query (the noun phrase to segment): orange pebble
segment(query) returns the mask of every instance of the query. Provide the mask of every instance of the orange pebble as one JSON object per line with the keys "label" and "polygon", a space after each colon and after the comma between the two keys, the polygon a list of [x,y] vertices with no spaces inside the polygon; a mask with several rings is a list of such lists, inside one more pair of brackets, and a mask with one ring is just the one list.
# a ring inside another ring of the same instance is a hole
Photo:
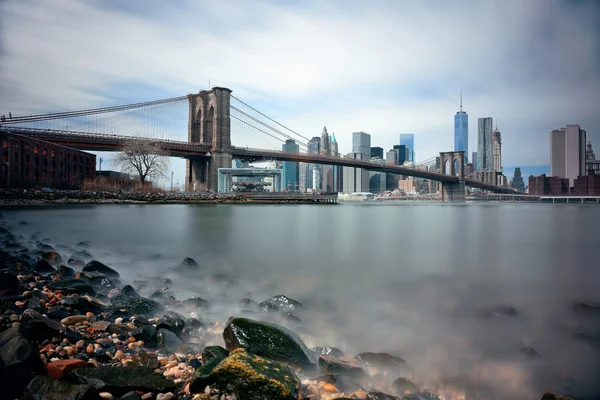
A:
{"label": "orange pebble", "polygon": [[323,384],[322,391],[330,393],[337,393],[338,391],[338,390],[333,384],[329,383],[328,383],[324,385]]}

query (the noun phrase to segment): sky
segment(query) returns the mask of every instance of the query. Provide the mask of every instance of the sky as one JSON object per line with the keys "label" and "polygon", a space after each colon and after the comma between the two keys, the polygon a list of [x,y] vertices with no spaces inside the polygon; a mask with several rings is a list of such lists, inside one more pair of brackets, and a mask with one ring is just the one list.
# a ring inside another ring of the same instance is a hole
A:
{"label": "sky", "polygon": [[[351,152],[351,132],[362,131],[372,134],[372,145],[388,149],[399,142],[399,133],[414,133],[417,162],[453,148],[453,116],[458,110],[461,89],[464,109],[469,115],[469,154],[477,148],[477,117],[492,117],[503,136],[503,164],[507,166],[549,165],[549,131],[574,123],[586,130],[588,137],[600,152],[600,2],[595,0],[553,0],[361,1],[355,0],[287,1],[245,0],[211,2],[194,0],[150,1],[4,0],[0,2],[0,114],[18,114],[57,111],[122,104],[186,95],[215,85],[231,88],[235,96],[307,137],[318,136],[324,125],[335,134],[342,153]],[[183,160],[172,161],[175,180],[183,182],[185,172]],[[104,170],[112,155],[104,154]]]}

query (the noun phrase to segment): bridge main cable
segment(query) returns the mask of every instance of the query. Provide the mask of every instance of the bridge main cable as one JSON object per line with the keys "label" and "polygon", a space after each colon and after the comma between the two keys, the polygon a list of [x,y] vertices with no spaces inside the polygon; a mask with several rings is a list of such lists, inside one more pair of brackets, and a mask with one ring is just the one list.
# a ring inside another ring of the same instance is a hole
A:
{"label": "bridge main cable", "polygon": [[116,106],[96,108],[54,113],[37,114],[26,116],[19,116],[10,118],[3,120],[0,124],[8,124],[23,123],[56,119],[60,119],[74,117],[107,113],[147,107],[162,104],[187,100],[188,96],[182,96],[165,99]]}

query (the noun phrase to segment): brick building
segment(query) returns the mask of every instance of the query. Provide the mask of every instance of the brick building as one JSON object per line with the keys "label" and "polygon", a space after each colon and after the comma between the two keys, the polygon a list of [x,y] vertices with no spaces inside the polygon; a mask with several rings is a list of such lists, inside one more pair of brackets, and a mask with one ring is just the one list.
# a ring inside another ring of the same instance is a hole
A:
{"label": "brick building", "polygon": [[60,189],[78,189],[85,180],[95,178],[96,155],[17,134],[0,131],[1,154],[0,165],[0,188],[39,188],[46,187]]}
{"label": "brick building", "polygon": [[574,195],[581,196],[600,196],[600,175],[589,175],[585,176],[579,176],[575,179],[574,184]]}
{"label": "brick building", "polygon": [[537,177],[531,176],[529,178],[529,194],[543,196],[568,196],[570,193],[569,182],[569,178],[552,177],[548,177],[544,174]]}

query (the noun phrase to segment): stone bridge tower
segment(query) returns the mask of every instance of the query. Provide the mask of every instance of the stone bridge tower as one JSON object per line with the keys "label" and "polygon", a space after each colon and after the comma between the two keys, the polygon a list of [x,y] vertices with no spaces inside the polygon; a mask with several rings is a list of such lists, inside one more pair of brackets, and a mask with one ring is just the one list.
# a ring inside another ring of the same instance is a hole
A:
{"label": "stone bridge tower", "polygon": [[455,151],[451,152],[440,152],[440,173],[458,177],[458,181],[448,181],[442,182],[442,188],[441,193],[443,202],[465,202],[465,178],[464,159],[465,161],[464,151]]}
{"label": "stone bridge tower", "polygon": [[231,131],[230,108],[231,89],[219,87],[214,87],[210,90],[201,91],[197,94],[188,95],[189,107],[188,136],[188,143],[200,143],[210,145],[210,152],[203,156],[189,158],[186,162],[186,191],[201,190],[217,190],[218,182],[218,168],[231,168],[232,163],[231,148]]}

